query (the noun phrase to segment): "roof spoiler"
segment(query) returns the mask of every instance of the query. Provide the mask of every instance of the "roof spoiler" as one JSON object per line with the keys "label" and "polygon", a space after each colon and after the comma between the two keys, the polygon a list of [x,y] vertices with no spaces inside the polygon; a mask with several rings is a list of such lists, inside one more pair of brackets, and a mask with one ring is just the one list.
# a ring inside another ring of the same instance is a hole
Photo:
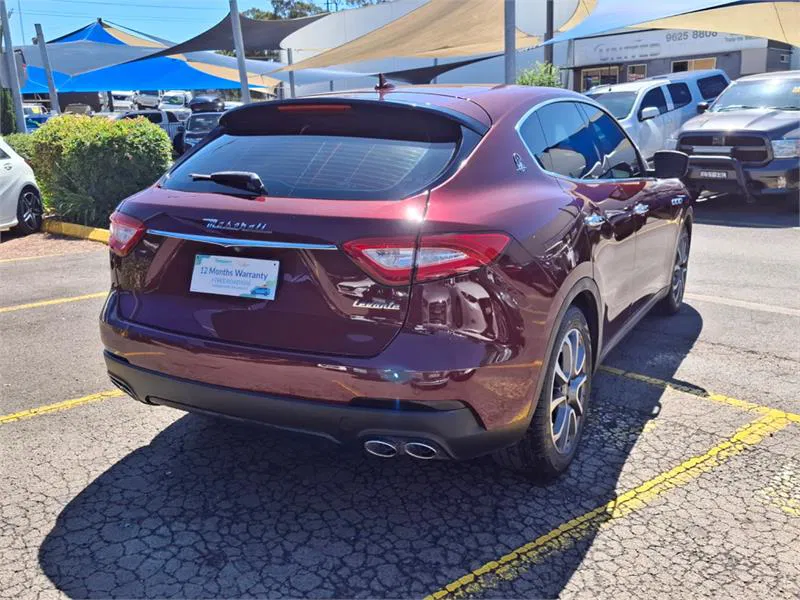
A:
{"label": "roof spoiler", "polygon": [[489,130],[488,126],[474,118],[455,110],[445,107],[416,104],[382,97],[378,99],[360,99],[323,96],[295,99],[273,100],[248,104],[235,108],[224,113],[220,120],[220,125],[224,128],[236,128],[237,123],[245,122],[257,117],[260,112],[267,110],[275,110],[282,106],[310,106],[319,105],[328,107],[341,106],[372,106],[387,105],[401,110],[418,111],[445,117],[469,129],[482,136]]}

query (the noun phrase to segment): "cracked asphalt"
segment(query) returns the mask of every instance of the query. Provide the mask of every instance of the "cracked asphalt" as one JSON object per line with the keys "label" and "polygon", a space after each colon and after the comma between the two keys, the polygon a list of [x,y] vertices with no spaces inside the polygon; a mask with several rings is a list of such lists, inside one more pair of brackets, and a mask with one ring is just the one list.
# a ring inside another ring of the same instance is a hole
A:
{"label": "cracked asphalt", "polygon": [[142,404],[118,395],[98,399],[90,395],[112,390],[103,367],[96,323],[108,281],[106,249],[102,245],[70,242],[40,235],[0,243],[0,597],[150,598],[285,597],[344,598],[500,597],[629,598],[678,597],[796,598],[800,596],[800,237],[796,216],[750,207],[732,209],[717,201],[698,205],[685,307],[675,318],[647,317],[609,358],[595,377],[590,418],[580,453],[567,476],[546,487],[537,486],[482,459],[463,463],[380,460],[318,440]]}

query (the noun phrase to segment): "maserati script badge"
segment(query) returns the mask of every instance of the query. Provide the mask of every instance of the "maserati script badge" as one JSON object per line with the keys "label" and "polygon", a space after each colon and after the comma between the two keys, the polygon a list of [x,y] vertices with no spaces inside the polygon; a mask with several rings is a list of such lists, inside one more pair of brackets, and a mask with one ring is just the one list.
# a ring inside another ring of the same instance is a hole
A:
{"label": "maserati script badge", "polygon": [[206,228],[210,230],[242,232],[269,232],[269,225],[263,222],[249,223],[241,221],[229,220],[225,220],[213,218],[203,218],[202,220],[205,224]]}

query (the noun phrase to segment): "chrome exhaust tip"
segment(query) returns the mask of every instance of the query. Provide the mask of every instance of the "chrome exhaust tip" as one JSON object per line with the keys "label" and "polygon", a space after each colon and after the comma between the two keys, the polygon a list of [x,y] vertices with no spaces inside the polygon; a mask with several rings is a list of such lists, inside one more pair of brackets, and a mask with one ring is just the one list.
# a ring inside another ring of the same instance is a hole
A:
{"label": "chrome exhaust tip", "polygon": [[407,442],[404,447],[405,453],[414,458],[422,460],[428,460],[436,458],[439,452],[437,448],[429,444],[421,442]]}
{"label": "chrome exhaust tip", "polygon": [[387,441],[381,440],[369,440],[364,443],[364,448],[367,453],[382,458],[394,458],[398,453],[398,449],[396,445]]}

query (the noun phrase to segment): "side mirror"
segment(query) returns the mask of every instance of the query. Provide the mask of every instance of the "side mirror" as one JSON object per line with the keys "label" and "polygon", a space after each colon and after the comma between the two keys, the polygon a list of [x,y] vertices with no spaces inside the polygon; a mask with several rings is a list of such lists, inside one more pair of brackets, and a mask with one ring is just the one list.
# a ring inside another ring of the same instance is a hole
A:
{"label": "side mirror", "polygon": [[649,106],[641,109],[639,118],[641,122],[647,120],[657,117],[661,114],[659,109],[657,107]]}
{"label": "side mirror", "polygon": [[709,103],[705,101],[704,101],[697,103],[697,112],[698,114],[702,114],[707,111],[709,107]]}
{"label": "side mirror", "polygon": [[655,152],[652,161],[654,166],[653,173],[656,178],[684,178],[688,171],[689,159],[688,155],[682,152],[669,150],[662,150]]}

